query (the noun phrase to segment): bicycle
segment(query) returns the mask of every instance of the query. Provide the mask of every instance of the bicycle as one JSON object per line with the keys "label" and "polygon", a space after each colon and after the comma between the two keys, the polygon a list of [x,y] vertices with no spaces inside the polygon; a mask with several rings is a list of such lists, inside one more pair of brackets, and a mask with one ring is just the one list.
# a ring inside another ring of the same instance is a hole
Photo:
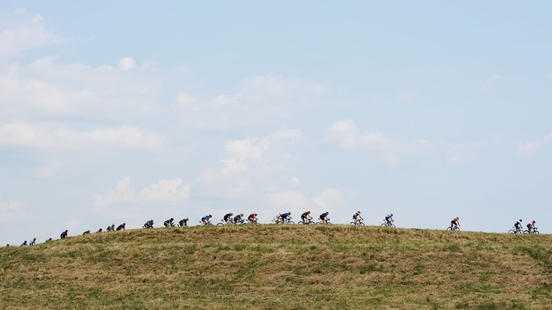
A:
{"label": "bicycle", "polygon": [[276,223],[274,224],[295,224],[292,220],[291,222],[292,217],[290,215],[284,222],[281,217],[282,216],[275,216],[275,217],[272,221]]}
{"label": "bicycle", "polygon": [[359,222],[353,221],[349,224],[351,225],[356,226],[365,226],[365,225],[362,220],[357,221]]}
{"label": "bicycle", "polygon": [[458,225],[456,225],[452,227],[452,230],[450,226],[449,225],[446,229],[448,232],[448,230],[455,231],[460,231],[460,226]]}
{"label": "bicycle", "polygon": [[527,234],[540,234],[537,227],[533,227],[530,233],[528,230],[526,230],[522,233]]}
{"label": "bicycle", "polygon": [[381,225],[381,227],[387,227],[396,228],[395,224],[393,222],[389,222],[386,220],[385,219]]}
{"label": "bicycle", "polygon": [[523,233],[523,229],[522,228],[518,229],[514,226],[513,228],[508,231],[508,234],[521,234]]}
{"label": "bicycle", "polygon": [[[330,220],[330,218],[326,218],[326,220],[325,224],[328,224],[326,225],[331,225]],[[319,218],[315,224],[323,224],[325,223],[322,223],[322,219],[321,221]]]}
{"label": "bicycle", "polygon": [[202,226],[213,226],[212,222],[210,220],[205,223],[204,222],[200,220],[199,222],[201,225]]}
{"label": "bicycle", "polygon": [[297,223],[297,224],[301,225],[300,224],[308,225],[310,224],[314,225],[319,223],[315,223],[312,219],[313,218],[308,219],[308,222],[305,223],[303,220],[302,220]]}
{"label": "bicycle", "polygon": [[222,219],[221,218],[221,223],[217,223],[217,227],[218,226],[228,225],[235,224],[233,218],[230,218],[229,222],[227,224],[226,220]]}

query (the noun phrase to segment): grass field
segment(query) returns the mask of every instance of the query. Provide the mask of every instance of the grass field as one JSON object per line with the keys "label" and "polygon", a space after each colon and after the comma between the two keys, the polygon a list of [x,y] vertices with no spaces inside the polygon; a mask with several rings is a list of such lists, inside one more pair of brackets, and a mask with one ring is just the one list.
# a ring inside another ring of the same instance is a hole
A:
{"label": "grass field", "polygon": [[0,309],[72,309],[95,308],[129,309],[152,308],[228,309],[235,308],[272,309],[394,309],[552,309],[552,237],[547,235],[519,235],[366,227],[360,228],[345,226],[292,226],[258,225],[260,226],[200,227],[124,231],[72,237],[30,247],[0,247]]}

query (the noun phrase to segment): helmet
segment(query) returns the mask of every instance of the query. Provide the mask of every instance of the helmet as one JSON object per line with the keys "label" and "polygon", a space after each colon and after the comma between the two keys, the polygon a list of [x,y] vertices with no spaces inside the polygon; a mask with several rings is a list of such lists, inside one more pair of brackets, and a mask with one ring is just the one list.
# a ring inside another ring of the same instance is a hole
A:
{"label": "helmet", "polygon": [[537,222],[536,221],[532,221],[533,224]]}
{"label": "helmet", "polygon": [[287,212],[290,214],[291,214],[291,212]]}
{"label": "helmet", "polygon": [[245,215],[243,213],[239,213],[241,214],[239,215],[243,217]]}
{"label": "helmet", "polygon": [[362,211],[357,211],[357,214],[360,214],[361,212]]}
{"label": "helmet", "polygon": [[173,218],[170,219],[171,221],[175,219]]}
{"label": "helmet", "polygon": [[519,219],[520,222],[522,222],[522,219]]}
{"label": "helmet", "polygon": [[312,213],[310,212],[312,211],[307,211],[308,214]]}
{"label": "helmet", "polygon": [[229,214],[233,215],[233,213],[231,211]]}
{"label": "helmet", "polygon": [[127,225],[125,224],[127,223],[123,223],[123,226]]}
{"label": "helmet", "polygon": [[329,212],[325,212],[325,214],[329,214]]}
{"label": "helmet", "polygon": [[187,218],[184,220],[188,221],[190,219]]}
{"label": "helmet", "polygon": [[68,230],[64,231],[67,232],[68,232]]}
{"label": "helmet", "polygon": [[393,216],[393,213],[389,214],[392,216]]}
{"label": "helmet", "polygon": [[209,213],[209,217],[212,217],[211,213],[210,215]]}

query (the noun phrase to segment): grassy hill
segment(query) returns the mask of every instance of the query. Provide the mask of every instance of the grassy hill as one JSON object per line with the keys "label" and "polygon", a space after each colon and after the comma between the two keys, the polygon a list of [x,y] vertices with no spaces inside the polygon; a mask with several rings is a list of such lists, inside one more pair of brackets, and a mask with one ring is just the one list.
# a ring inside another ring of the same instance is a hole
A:
{"label": "grassy hill", "polygon": [[262,226],[200,227],[126,231],[78,236],[29,247],[0,247],[0,309],[25,308],[73,309],[92,308],[134,309],[141,308],[170,308],[211,309],[215,308],[302,309],[312,308],[331,309],[361,308],[374,309],[552,309],[552,237],[547,235],[536,236],[368,227],[360,228],[344,226]]}

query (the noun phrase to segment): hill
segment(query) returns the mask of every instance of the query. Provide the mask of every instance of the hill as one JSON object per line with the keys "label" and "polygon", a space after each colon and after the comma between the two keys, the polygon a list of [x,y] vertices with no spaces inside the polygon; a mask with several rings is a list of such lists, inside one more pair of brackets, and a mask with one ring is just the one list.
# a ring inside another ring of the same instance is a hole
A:
{"label": "hill", "polygon": [[552,309],[552,237],[547,235],[516,235],[366,227],[360,228],[345,226],[288,226],[261,225],[251,226],[174,228],[103,233],[67,238],[30,247],[0,247],[0,309],[25,308],[73,309],[92,308],[132,309],[145,308],[179,308],[202,309],[245,308],[272,309],[345,309],[349,308],[382,309]]}

